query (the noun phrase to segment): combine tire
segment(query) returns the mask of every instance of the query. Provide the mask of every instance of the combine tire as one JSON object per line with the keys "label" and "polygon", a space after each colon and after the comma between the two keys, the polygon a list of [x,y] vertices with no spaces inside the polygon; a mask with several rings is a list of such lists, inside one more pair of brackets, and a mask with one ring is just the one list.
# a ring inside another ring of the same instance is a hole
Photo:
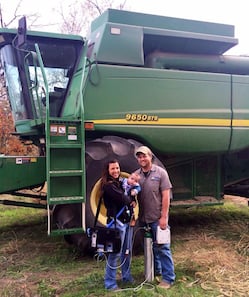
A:
{"label": "combine tire", "polygon": [[[87,190],[86,197],[86,228],[93,227],[98,203],[101,195],[100,186],[100,180],[103,169],[107,161],[115,159],[119,161],[123,176],[126,176],[138,168],[138,164],[134,154],[136,149],[143,144],[131,139],[126,139],[115,136],[105,136],[105,137],[93,140],[86,143],[86,149],[85,153],[86,161],[86,186]],[[76,236],[69,235],[65,237],[66,241],[79,247],[82,251],[86,252],[89,247],[89,240],[84,233]],[[76,205],[72,205],[72,209],[73,211],[67,214],[67,217],[73,213],[75,214],[69,224],[75,226],[80,226],[81,218],[78,211],[73,210]],[[104,225],[106,224],[106,210],[102,202],[98,222],[98,223]],[[163,167],[162,163],[157,159],[155,157],[153,162]],[[79,204],[78,209],[81,208]]]}

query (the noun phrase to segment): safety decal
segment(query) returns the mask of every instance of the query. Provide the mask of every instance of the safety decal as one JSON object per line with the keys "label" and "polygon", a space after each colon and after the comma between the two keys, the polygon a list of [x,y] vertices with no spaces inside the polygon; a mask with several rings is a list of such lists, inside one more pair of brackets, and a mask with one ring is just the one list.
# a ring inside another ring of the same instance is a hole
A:
{"label": "safety decal", "polygon": [[68,140],[77,140],[77,127],[75,126],[69,126],[68,129]]}
{"label": "safety decal", "polygon": [[33,157],[17,157],[16,160],[16,164],[18,165],[30,163],[34,163],[37,162],[37,158]]}

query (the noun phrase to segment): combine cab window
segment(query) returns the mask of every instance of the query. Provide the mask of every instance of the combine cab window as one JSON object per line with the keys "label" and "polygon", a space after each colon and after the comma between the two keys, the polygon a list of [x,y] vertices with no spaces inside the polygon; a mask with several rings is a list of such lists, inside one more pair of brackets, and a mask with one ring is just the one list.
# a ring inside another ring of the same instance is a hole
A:
{"label": "combine cab window", "polygon": [[1,59],[5,73],[6,84],[9,95],[11,99],[11,103],[14,119],[18,121],[18,120],[22,120],[27,118],[27,115],[23,97],[18,68],[14,57],[12,53],[11,46],[9,45],[1,49]]}
{"label": "combine cab window", "polygon": [[42,72],[35,53],[35,44],[38,44],[42,58],[48,86],[50,115],[58,117],[62,108],[68,87],[70,83],[72,74],[77,64],[77,59],[82,46],[82,42],[52,38],[40,37],[33,37],[28,37],[25,49],[19,50],[11,45],[5,45],[1,50],[1,60],[4,68],[9,95],[15,120],[16,121],[31,119],[41,119],[45,117],[46,103],[45,84],[42,77]]}
{"label": "combine cab window", "polygon": [[[66,70],[67,69],[51,68],[46,67],[45,70],[48,86],[49,95],[50,111],[51,116],[58,116],[61,108],[64,101],[65,92],[68,86],[69,78],[65,76]],[[46,97],[45,96],[45,86],[42,77],[41,69],[37,66],[36,70],[34,66],[29,66],[29,72],[32,84],[35,86],[31,88],[35,106],[36,114],[39,114],[39,108],[41,108],[42,115],[45,116]],[[39,83],[36,88],[35,85],[38,78]],[[39,100],[41,100],[41,107],[39,104]]]}

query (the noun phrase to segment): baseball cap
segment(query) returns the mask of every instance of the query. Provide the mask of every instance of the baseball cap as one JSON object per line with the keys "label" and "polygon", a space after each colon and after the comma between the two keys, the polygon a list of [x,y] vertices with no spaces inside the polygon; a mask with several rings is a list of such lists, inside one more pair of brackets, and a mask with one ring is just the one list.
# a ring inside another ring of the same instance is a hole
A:
{"label": "baseball cap", "polygon": [[136,148],[135,154],[136,156],[140,153],[147,155],[152,156],[152,153],[150,149],[146,146],[140,146],[137,150]]}

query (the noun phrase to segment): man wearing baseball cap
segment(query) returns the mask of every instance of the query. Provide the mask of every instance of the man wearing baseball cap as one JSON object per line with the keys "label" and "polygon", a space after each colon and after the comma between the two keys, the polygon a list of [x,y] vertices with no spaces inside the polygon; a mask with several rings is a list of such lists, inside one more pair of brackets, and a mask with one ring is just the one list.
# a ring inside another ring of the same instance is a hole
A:
{"label": "man wearing baseball cap", "polygon": [[146,226],[151,228],[153,243],[153,250],[154,258],[160,265],[155,264],[155,269],[161,269],[162,280],[158,286],[164,289],[169,289],[175,280],[174,264],[170,247],[170,243],[157,244],[156,239],[156,234],[158,225],[163,230],[170,227],[168,225],[169,216],[170,194],[172,185],[167,172],[165,169],[152,163],[153,154],[147,146],[141,146],[134,152],[140,167],[136,172],[140,175],[141,192],[138,194],[139,212],[138,218],[141,226]]}
{"label": "man wearing baseball cap", "polygon": [[136,151],[136,156],[140,153],[144,154],[147,155],[145,154],[152,156],[152,152],[151,151],[147,146],[140,146]]}

